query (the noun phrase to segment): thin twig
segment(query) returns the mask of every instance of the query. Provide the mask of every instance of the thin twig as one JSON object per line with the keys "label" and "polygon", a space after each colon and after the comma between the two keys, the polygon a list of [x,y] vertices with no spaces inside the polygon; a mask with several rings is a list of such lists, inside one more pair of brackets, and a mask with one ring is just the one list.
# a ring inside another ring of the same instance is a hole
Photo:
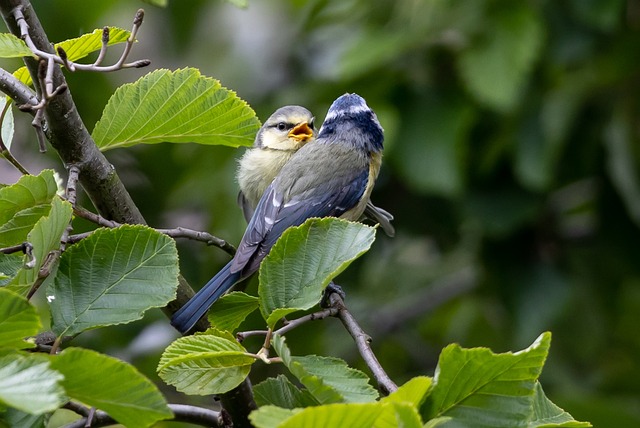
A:
{"label": "thin twig", "polygon": [[130,37],[126,42],[123,52],[118,60],[115,64],[108,66],[101,66],[99,65],[104,57],[102,50],[106,49],[104,41],[105,37],[103,32],[102,47],[98,59],[92,64],[81,64],[70,61],[62,48],[58,47],[58,55],[40,50],[33,42],[29,34],[29,27],[25,19],[21,8],[17,7],[13,12],[16,22],[20,29],[20,36],[25,42],[28,48],[39,58],[49,63],[54,64],[65,65],[71,72],[78,70],[84,71],[107,72],[117,71],[126,68],[137,68],[144,67],[150,64],[150,60],[146,59],[142,60],[138,60],[130,63],[125,63],[126,60],[136,39],[137,33],[143,21],[144,15],[144,11],[140,8],[135,15]]}
{"label": "thin twig", "polygon": [[[209,246],[216,246],[226,252],[230,255],[234,255],[236,250],[234,246],[222,239],[205,232],[180,227],[172,229],[156,229],[157,232],[161,233],[173,238],[183,238],[203,242]],[[108,220],[99,215],[80,207],[75,206],[73,211],[77,216],[85,219],[103,227],[113,228],[121,226],[121,224],[112,220]],[[80,234],[69,236],[69,242],[74,243],[80,241],[88,236],[93,232],[88,232]]]}
{"label": "thin twig", "polygon": [[203,242],[209,246],[216,246],[218,247],[232,256],[236,253],[236,248],[228,242],[209,233],[181,227],[179,227],[172,229],[156,229],[157,231],[173,238],[184,238],[201,242]]}
{"label": "thin twig", "polygon": [[57,261],[61,254],[61,249],[57,249],[53,250],[47,254],[43,263],[38,272],[37,278],[30,289],[27,295],[27,299],[30,299],[37,291],[42,284],[48,277],[51,273],[56,261]]}
{"label": "thin twig", "polygon": [[[209,409],[189,405],[177,404],[169,404],[168,406],[174,414],[172,421],[188,423],[209,427],[222,427],[220,419],[220,413]],[[69,402],[62,407],[66,408],[84,417],[67,425],[64,428],[83,428],[87,426],[87,419],[90,409],[77,403]],[[97,428],[117,424],[117,421],[105,412],[97,410],[94,415],[90,427]]]}
{"label": "thin twig", "polygon": [[[77,184],[78,182],[80,169],[75,165],[71,165],[69,168],[69,172],[68,176],[66,189],[65,196],[68,202],[71,203],[72,207],[76,207],[77,195]],[[70,235],[73,230],[73,224],[71,219],[61,237],[61,251],[64,252]]]}
{"label": "thin twig", "polygon": [[378,387],[383,394],[387,395],[399,388],[389,377],[378,361],[370,346],[371,338],[361,328],[356,320],[346,307],[342,298],[338,293],[332,293],[329,298],[332,307],[338,310],[337,316],[355,341],[358,349],[363,359],[371,371],[378,384]]}

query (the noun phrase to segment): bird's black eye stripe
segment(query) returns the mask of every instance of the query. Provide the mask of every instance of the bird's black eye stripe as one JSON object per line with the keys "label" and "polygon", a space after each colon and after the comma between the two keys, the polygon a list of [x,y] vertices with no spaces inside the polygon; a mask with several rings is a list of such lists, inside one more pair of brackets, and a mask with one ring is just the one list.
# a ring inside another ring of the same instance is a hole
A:
{"label": "bird's black eye stripe", "polygon": [[294,125],[283,122],[278,122],[274,127],[278,129],[280,131],[284,131],[292,128],[293,126]]}
{"label": "bird's black eye stripe", "polygon": [[314,128],[314,123],[315,117],[314,117],[309,121],[308,126],[313,130]]}

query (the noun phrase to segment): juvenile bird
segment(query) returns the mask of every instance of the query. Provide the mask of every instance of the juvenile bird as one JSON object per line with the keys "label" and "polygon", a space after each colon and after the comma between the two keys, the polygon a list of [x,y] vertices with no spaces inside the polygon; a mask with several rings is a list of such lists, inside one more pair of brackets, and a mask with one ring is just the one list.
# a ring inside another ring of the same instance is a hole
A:
{"label": "juvenile bird", "polygon": [[246,150],[239,162],[237,173],[237,179],[240,189],[238,196],[238,203],[242,209],[247,222],[249,222],[261,196],[293,154],[306,143],[315,138],[314,118],[311,112],[302,106],[290,105],[278,109],[266,120],[258,132],[252,148]]}
{"label": "juvenile bird", "polygon": [[[242,208],[245,219],[248,223],[263,193],[292,155],[304,145],[316,137],[314,126],[314,117],[309,110],[301,106],[289,105],[278,109],[268,118],[258,132],[252,147],[246,151],[240,160],[237,172],[237,179],[240,189],[238,196],[238,204]],[[384,232],[392,238],[395,234],[395,230],[391,223],[393,216],[389,213],[368,201],[365,208],[364,217],[380,225]]]}
{"label": "juvenile bird", "polygon": [[188,332],[218,298],[236,283],[253,274],[276,241],[287,228],[302,224],[307,218],[332,216],[357,221],[364,211],[380,168],[383,145],[383,130],[375,114],[367,105],[364,99],[356,94],[345,94],[334,101],[329,110],[317,138],[301,147],[282,168],[274,180],[266,189],[259,201],[233,259],[224,267],[190,300],[172,317],[171,324],[182,333]]}

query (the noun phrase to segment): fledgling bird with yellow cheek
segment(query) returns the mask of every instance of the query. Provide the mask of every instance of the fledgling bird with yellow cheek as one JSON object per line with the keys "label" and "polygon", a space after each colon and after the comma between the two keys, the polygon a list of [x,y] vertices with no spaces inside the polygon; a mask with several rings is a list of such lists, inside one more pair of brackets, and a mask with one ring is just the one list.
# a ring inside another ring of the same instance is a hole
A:
{"label": "fledgling bird with yellow cheek", "polygon": [[233,259],[224,267],[190,300],[172,317],[171,324],[182,333],[188,332],[216,300],[236,283],[245,279],[258,270],[261,262],[281,235],[287,228],[300,225],[307,219],[313,217],[337,217],[357,221],[364,212],[380,168],[383,148],[383,130],[375,114],[367,105],[364,99],[356,94],[345,94],[334,101],[316,138],[305,144],[291,156],[261,196]]}
{"label": "fledgling bird with yellow cheek", "polygon": [[[238,196],[238,203],[242,209],[245,219],[249,221],[263,193],[293,154],[305,144],[315,139],[314,117],[309,110],[301,106],[289,105],[278,109],[268,118],[258,132],[252,147],[246,151],[240,160],[237,172],[237,179],[240,189]],[[395,234],[395,230],[391,223],[393,216],[389,213],[368,201],[365,208],[364,217],[374,223],[378,223],[386,234],[392,238]]]}
{"label": "fledgling bird with yellow cheek", "polygon": [[240,189],[238,196],[238,202],[248,223],[263,193],[294,153],[306,143],[315,138],[314,118],[310,111],[303,107],[295,105],[290,105],[278,109],[268,118],[258,132],[252,148],[246,150],[239,162],[237,173],[237,179]]}

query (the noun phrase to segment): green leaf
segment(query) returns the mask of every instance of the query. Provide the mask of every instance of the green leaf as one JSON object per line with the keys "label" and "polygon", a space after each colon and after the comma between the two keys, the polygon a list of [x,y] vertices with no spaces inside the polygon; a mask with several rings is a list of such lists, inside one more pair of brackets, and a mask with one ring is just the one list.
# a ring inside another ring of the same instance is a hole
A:
{"label": "green leaf", "polygon": [[[1,125],[1,132],[2,140],[7,150],[10,150],[13,138],[14,132],[14,121],[13,110],[8,106],[4,119]],[[2,97],[0,100],[0,111],[3,111],[9,99],[8,97]]]}
{"label": "green leaf", "polygon": [[14,254],[0,254],[0,287],[4,286],[18,273],[20,269],[23,265],[23,260],[22,256]]}
{"label": "green leaf", "polygon": [[54,176],[54,170],[43,170],[38,176],[24,175],[15,184],[0,188],[0,225],[4,225],[19,212],[25,209],[34,207],[45,204],[50,204],[57,191],[57,187]]}
{"label": "green leaf", "polygon": [[315,407],[309,407],[297,412],[292,410],[277,408],[273,406],[265,406],[250,414],[250,420],[257,428],[271,428],[275,426],[279,428],[321,427],[371,428],[382,411],[382,406],[378,403],[350,403],[348,404],[334,404]]}
{"label": "green leaf", "polygon": [[375,229],[362,224],[334,218],[311,218],[300,226],[290,228],[283,233],[261,264],[259,272],[259,295],[261,312],[269,327],[273,327],[280,318],[295,311],[309,309],[319,301],[323,290],[327,284],[353,261],[369,249],[375,238]]}
{"label": "green leaf", "polygon": [[251,412],[249,418],[255,428],[267,428],[280,427],[280,424],[301,411],[301,409],[286,409],[270,405],[262,406],[258,409]]}
{"label": "green leaf", "polygon": [[[55,45],[56,49],[60,47],[64,49],[70,61],[76,61],[83,58],[92,53],[100,50],[102,46],[102,39],[103,29],[96,29],[91,33],[85,34],[79,37],[70,39],[60,42]],[[131,35],[130,31],[115,27],[109,27],[109,46],[126,42]]]}
{"label": "green leaf", "polygon": [[76,348],[67,348],[59,355],[51,357],[52,367],[64,375],[63,386],[70,397],[106,412],[121,424],[130,427],[148,427],[158,421],[172,417],[172,413],[162,395],[154,384],[131,365],[117,359],[91,350]]}
{"label": "green leaf", "polygon": [[139,225],[124,225],[114,229],[100,229],[70,248],[62,255],[56,277],[46,291],[52,312],[53,330],[57,335],[74,335],[85,330],[110,325],[126,323],[139,319],[147,309],[164,306],[174,299],[178,281],[178,256],[174,240],[148,227]]}
{"label": "green leaf", "polygon": [[149,144],[165,142],[182,143],[191,142],[202,144],[228,145],[235,147],[252,144],[260,124],[253,110],[233,92],[221,86],[219,81],[201,75],[197,69],[187,68],[175,71],[161,69],[148,74],[132,84],[127,84],[119,87],[109,101],[92,134],[96,143],[101,150],[132,146],[138,144]]}
{"label": "green leaf", "polygon": [[372,402],[378,398],[378,392],[369,383],[369,378],[360,371],[349,367],[343,360],[336,358],[311,355],[299,357],[292,356],[282,336],[276,335],[272,338],[272,345],[289,370],[307,389],[320,403],[324,404],[342,402]]}
{"label": "green leaf", "polygon": [[534,399],[536,383],[548,353],[551,337],[551,333],[544,333],[527,349],[514,353],[495,354],[485,348],[464,349],[457,345],[449,345],[441,353],[433,382],[434,386],[425,403],[424,409],[426,420],[442,416],[452,416],[451,424],[446,423],[442,426],[459,426],[464,425],[502,427],[524,426],[529,419]]}
{"label": "green leaf", "polygon": [[20,244],[26,241],[29,233],[33,228],[39,219],[49,214],[51,206],[50,204],[46,204],[24,209],[17,213],[16,213],[14,217],[0,227],[0,247],[6,247]]}
{"label": "green leaf", "polygon": [[160,360],[157,371],[161,378],[167,383],[176,387],[179,391],[192,395],[206,395],[224,393],[236,387],[248,376],[251,366],[255,360],[231,335],[220,335],[208,333],[179,338],[166,348]]}
{"label": "green leaf", "polygon": [[[102,45],[102,39],[103,29],[95,29],[92,33],[88,33],[76,38],[69,39],[55,44],[56,53],[58,47],[62,47],[65,51],[69,60],[74,62],[87,56],[92,53],[100,50]],[[109,27],[109,37],[108,47],[109,46],[125,42],[129,38],[131,33],[129,31],[115,27]],[[32,79],[26,67],[21,67],[13,73],[16,78],[28,85],[32,85]]]}
{"label": "green leaf", "polygon": [[425,376],[420,376],[411,379],[388,396],[383,398],[381,401],[386,402],[409,403],[416,407],[420,406],[426,397],[429,390],[432,384],[432,379]]}
{"label": "green leaf", "polygon": [[259,407],[270,405],[274,405],[283,408],[291,409],[300,408],[317,405],[320,403],[306,390],[302,390],[289,381],[287,377],[282,374],[275,378],[270,378],[254,386],[254,397]]}
{"label": "green leaf", "polygon": [[41,414],[55,410],[67,400],[60,382],[64,378],[61,374],[51,368],[47,360],[34,355],[27,357],[15,353],[0,357],[0,402],[17,409],[32,414]]}
{"label": "green leaf", "polygon": [[536,382],[535,394],[533,406],[533,417],[527,426],[530,428],[541,428],[564,427],[570,428],[591,427],[591,423],[575,421],[571,415],[550,401],[546,396],[539,382]]}
{"label": "green leaf", "polygon": [[0,58],[10,58],[23,57],[27,56],[36,57],[27,46],[25,42],[12,34],[6,33],[0,33]]}
{"label": "green leaf", "polygon": [[[61,237],[72,218],[72,208],[71,204],[56,197],[51,201],[51,208],[48,216],[40,218],[27,236],[27,241],[33,245],[33,256],[35,259],[35,264],[34,268],[22,267],[15,276],[5,287],[25,296],[28,291],[38,278],[38,274],[40,269],[43,265],[49,253],[55,250],[59,250]],[[27,256],[24,256],[24,262],[28,260]]]}
{"label": "green leaf", "polygon": [[33,347],[33,344],[24,340],[25,338],[36,335],[41,327],[40,320],[34,306],[29,303],[26,299],[6,289],[0,288],[0,347],[16,348],[20,349]]}
{"label": "green leaf", "polygon": [[375,423],[372,427],[377,428],[394,428],[398,427],[409,428],[422,428],[423,424],[416,406],[414,406],[408,403],[396,402],[387,402]]}
{"label": "green leaf", "polygon": [[[0,427],[18,427],[41,428],[46,428],[46,421],[48,418],[48,414],[32,415],[13,408],[8,408],[3,414],[0,409]],[[3,425],[3,421],[7,423],[7,425]]]}
{"label": "green leaf", "polygon": [[241,292],[233,292],[223,296],[215,302],[210,311],[208,318],[211,324],[220,330],[226,330],[232,332],[236,330],[248,315],[257,309],[259,305],[258,298]]}
{"label": "green leaf", "polygon": [[469,91],[480,101],[497,110],[505,112],[514,107],[519,100],[524,86],[536,60],[539,55],[544,35],[540,17],[536,14],[534,9],[523,4],[518,4],[513,7],[499,9],[490,16],[491,21],[487,27],[487,33],[472,38],[468,47],[461,52],[457,59],[459,71]]}
{"label": "green leaf", "polygon": [[422,427],[425,428],[433,428],[442,427],[447,426],[445,425],[454,419],[450,417],[439,417],[430,420]]}
{"label": "green leaf", "polygon": [[248,0],[225,0],[228,2],[240,8],[245,9],[248,7]]}

